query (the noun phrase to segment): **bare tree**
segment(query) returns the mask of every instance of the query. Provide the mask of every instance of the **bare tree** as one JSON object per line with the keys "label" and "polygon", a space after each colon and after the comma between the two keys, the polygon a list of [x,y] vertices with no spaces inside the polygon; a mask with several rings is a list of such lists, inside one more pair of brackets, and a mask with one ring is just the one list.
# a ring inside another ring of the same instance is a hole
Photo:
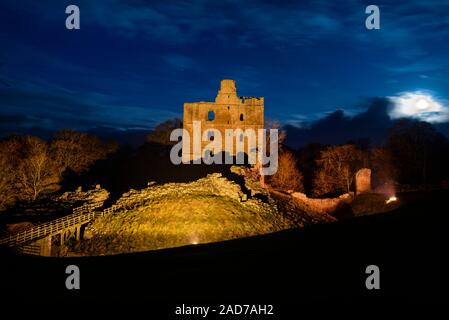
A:
{"label": "bare tree", "polygon": [[370,153],[370,166],[373,172],[373,182],[376,186],[381,185],[385,183],[390,183],[397,180],[397,168],[395,167],[393,157],[391,153],[388,149],[379,147],[371,150]]}
{"label": "bare tree", "polygon": [[108,154],[115,151],[117,147],[114,143],[105,143],[92,134],[82,133],[70,130],[63,130],[57,134],[51,143],[51,152],[60,171],[60,174],[68,168],[77,173],[80,173],[86,170],[97,160],[106,158]]}
{"label": "bare tree", "polygon": [[322,195],[327,193],[350,192],[356,170],[362,166],[364,157],[362,152],[353,145],[343,145],[341,146],[333,146],[329,147],[325,150],[321,151],[320,157],[317,161],[318,168],[313,183],[313,194],[316,196]]}
{"label": "bare tree", "polygon": [[270,184],[274,187],[286,191],[290,190],[304,192],[303,183],[303,177],[301,173],[297,167],[297,160],[293,153],[284,149],[279,155],[279,159],[278,168],[277,172],[270,179]]}
{"label": "bare tree", "polygon": [[54,190],[58,188],[59,176],[57,166],[50,156],[49,147],[45,141],[33,136],[25,136],[23,141],[24,143],[22,149],[22,158],[19,165],[18,173],[21,190],[26,199],[35,200],[45,191]]}
{"label": "bare tree", "polygon": [[400,183],[418,185],[434,184],[439,182],[448,176],[449,172],[447,164],[449,159],[449,142],[447,138],[439,132],[429,123],[408,119],[403,119],[397,121],[390,130],[386,146],[393,158],[395,163],[398,163],[397,170],[397,178]]}
{"label": "bare tree", "polygon": [[81,173],[96,161],[104,158],[111,152],[116,150],[117,146],[112,143],[104,143],[93,135],[66,130],[57,134],[51,145],[44,140],[31,136],[14,136],[0,142],[0,209],[5,209],[7,205],[11,204],[16,200],[35,200],[43,193],[58,190],[62,174],[65,169],[69,168],[77,173]]}
{"label": "bare tree", "polygon": [[17,164],[19,159],[18,152],[19,154],[20,143],[16,137],[12,137],[0,142],[0,210],[4,210],[9,205],[13,203],[18,196],[16,188],[17,180]]}

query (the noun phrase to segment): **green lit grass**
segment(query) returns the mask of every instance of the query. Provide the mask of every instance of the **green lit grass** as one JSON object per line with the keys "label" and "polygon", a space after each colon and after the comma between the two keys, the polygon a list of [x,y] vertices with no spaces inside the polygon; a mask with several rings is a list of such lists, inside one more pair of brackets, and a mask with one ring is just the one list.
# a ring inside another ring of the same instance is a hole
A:
{"label": "green lit grass", "polygon": [[230,197],[210,195],[198,195],[192,194],[180,197],[175,194],[171,194],[152,201],[144,206],[125,212],[121,212],[107,216],[94,222],[92,226],[95,230],[101,230],[92,239],[83,241],[74,248],[76,252],[94,255],[101,254],[111,254],[161,249],[200,243],[214,242],[268,233],[288,228],[290,224],[277,211],[275,207],[256,201],[241,202]]}

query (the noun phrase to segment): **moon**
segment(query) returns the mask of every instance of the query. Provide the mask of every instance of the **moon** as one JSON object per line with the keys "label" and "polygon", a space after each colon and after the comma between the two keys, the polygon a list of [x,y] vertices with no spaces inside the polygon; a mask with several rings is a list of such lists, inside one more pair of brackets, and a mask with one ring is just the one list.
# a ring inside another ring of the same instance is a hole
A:
{"label": "moon", "polygon": [[433,97],[432,95],[421,92],[405,92],[393,97],[389,97],[392,102],[392,107],[389,113],[390,119],[408,118],[412,118],[432,123],[439,123],[449,121],[449,102],[440,101]]}
{"label": "moon", "polygon": [[429,104],[426,99],[422,98],[420,98],[416,103],[416,107],[421,110],[426,110],[429,106]]}

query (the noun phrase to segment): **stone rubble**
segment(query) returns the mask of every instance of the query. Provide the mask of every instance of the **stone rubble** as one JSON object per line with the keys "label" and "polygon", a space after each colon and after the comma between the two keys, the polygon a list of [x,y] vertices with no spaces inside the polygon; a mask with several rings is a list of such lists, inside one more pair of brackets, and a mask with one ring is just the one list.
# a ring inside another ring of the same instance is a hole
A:
{"label": "stone rubble", "polygon": [[122,196],[116,203],[116,205],[123,208],[132,209],[140,206],[144,206],[159,198],[175,193],[179,195],[179,197],[190,195],[199,195],[212,194],[218,196],[225,196],[240,201],[246,197],[238,184],[225,178],[219,173],[213,173],[204,178],[188,183],[169,183],[161,185],[156,185],[150,182],[147,188],[140,190],[136,190],[132,189],[122,195]]}
{"label": "stone rubble", "polygon": [[83,192],[80,186],[76,191],[72,192],[65,192],[55,200],[60,201],[65,203],[82,204],[93,204],[97,205],[102,206],[109,197],[109,193],[106,189],[102,189],[100,185],[96,185],[94,189],[88,190]]}

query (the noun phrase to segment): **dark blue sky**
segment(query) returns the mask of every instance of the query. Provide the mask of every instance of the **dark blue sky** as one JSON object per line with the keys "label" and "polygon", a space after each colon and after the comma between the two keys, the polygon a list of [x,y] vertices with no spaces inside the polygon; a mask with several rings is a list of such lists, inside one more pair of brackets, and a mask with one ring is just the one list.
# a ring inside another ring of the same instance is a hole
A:
{"label": "dark blue sky", "polygon": [[[151,1],[129,0],[92,1],[2,0],[0,6],[0,133],[30,129],[55,130],[65,127],[87,130],[97,126],[127,129],[152,127],[162,120],[182,115],[183,101],[214,100],[220,79],[229,78],[237,80],[237,90],[240,95],[265,97],[266,117],[297,125],[323,117],[326,113],[340,108],[352,115],[363,110],[367,98],[396,96],[405,92],[424,92],[440,102],[446,113],[449,96],[449,1],[366,2],[360,1],[242,1]],[[381,29],[369,31],[365,28],[365,9],[368,4],[378,4],[381,11]],[[81,30],[66,30],[65,25],[65,7],[76,3],[81,9]]]}

